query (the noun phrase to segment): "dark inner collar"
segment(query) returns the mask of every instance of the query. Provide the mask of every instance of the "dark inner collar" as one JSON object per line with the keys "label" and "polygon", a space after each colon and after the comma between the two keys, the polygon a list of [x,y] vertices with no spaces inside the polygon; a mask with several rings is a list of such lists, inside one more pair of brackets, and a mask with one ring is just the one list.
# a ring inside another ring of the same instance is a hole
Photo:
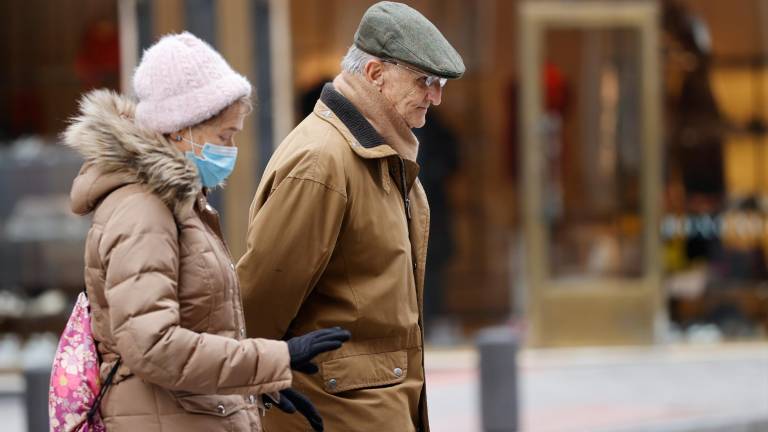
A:
{"label": "dark inner collar", "polygon": [[352,103],[334,88],[333,84],[329,82],[325,84],[322,90],[320,99],[344,124],[350,131],[357,141],[365,148],[371,148],[386,144],[383,138]]}

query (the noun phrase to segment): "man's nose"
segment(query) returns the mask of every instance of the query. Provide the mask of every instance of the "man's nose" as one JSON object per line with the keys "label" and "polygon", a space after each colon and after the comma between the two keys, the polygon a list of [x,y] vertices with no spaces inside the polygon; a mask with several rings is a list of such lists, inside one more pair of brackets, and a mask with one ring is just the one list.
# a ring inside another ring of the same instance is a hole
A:
{"label": "man's nose", "polygon": [[432,105],[438,106],[441,102],[443,89],[438,83],[434,83],[433,85],[429,87],[427,96]]}

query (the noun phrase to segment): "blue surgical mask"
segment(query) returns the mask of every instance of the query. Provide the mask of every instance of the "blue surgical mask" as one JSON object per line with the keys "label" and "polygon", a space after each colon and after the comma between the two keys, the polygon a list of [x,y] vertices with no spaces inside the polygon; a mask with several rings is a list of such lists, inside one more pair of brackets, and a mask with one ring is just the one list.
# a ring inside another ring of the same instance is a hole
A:
{"label": "blue surgical mask", "polygon": [[229,177],[235,166],[238,151],[237,147],[231,146],[224,146],[207,143],[201,146],[190,140],[184,140],[190,143],[194,147],[203,147],[199,156],[193,151],[188,151],[185,153],[186,157],[195,162],[202,183],[204,187],[212,188],[220,184]]}

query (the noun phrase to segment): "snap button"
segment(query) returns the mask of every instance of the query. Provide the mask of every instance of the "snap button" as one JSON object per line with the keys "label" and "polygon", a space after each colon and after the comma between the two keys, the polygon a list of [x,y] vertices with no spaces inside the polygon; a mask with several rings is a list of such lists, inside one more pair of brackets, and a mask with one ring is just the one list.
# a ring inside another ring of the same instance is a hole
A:
{"label": "snap button", "polygon": [[235,265],[232,263],[230,263],[230,266],[232,270],[235,270]]}
{"label": "snap button", "polygon": [[393,370],[394,375],[399,378],[400,377],[403,375],[403,371],[402,369],[398,367]]}
{"label": "snap button", "polygon": [[240,328],[239,331],[241,337],[245,337],[245,335],[246,333],[244,328]]}
{"label": "snap button", "polygon": [[249,398],[248,396],[250,404],[256,404],[256,399],[255,395],[251,394],[250,393]]}
{"label": "snap button", "polygon": [[217,410],[219,414],[224,415],[226,414],[226,409],[223,404],[218,404],[217,406]]}
{"label": "snap button", "polygon": [[337,386],[337,380],[332,378],[333,379],[329,379],[327,383],[328,388],[332,390],[336,388]]}

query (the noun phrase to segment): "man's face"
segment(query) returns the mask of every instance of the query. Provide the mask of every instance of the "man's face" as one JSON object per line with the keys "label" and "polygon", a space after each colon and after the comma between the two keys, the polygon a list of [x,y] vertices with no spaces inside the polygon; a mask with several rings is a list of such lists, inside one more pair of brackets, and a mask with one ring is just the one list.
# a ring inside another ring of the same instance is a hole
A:
{"label": "man's face", "polygon": [[381,87],[382,94],[388,99],[410,128],[421,128],[425,123],[425,116],[430,105],[440,105],[442,96],[442,85],[446,83],[444,79],[430,78],[430,75],[404,63],[396,63],[389,61],[383,61],[383,81]]}

